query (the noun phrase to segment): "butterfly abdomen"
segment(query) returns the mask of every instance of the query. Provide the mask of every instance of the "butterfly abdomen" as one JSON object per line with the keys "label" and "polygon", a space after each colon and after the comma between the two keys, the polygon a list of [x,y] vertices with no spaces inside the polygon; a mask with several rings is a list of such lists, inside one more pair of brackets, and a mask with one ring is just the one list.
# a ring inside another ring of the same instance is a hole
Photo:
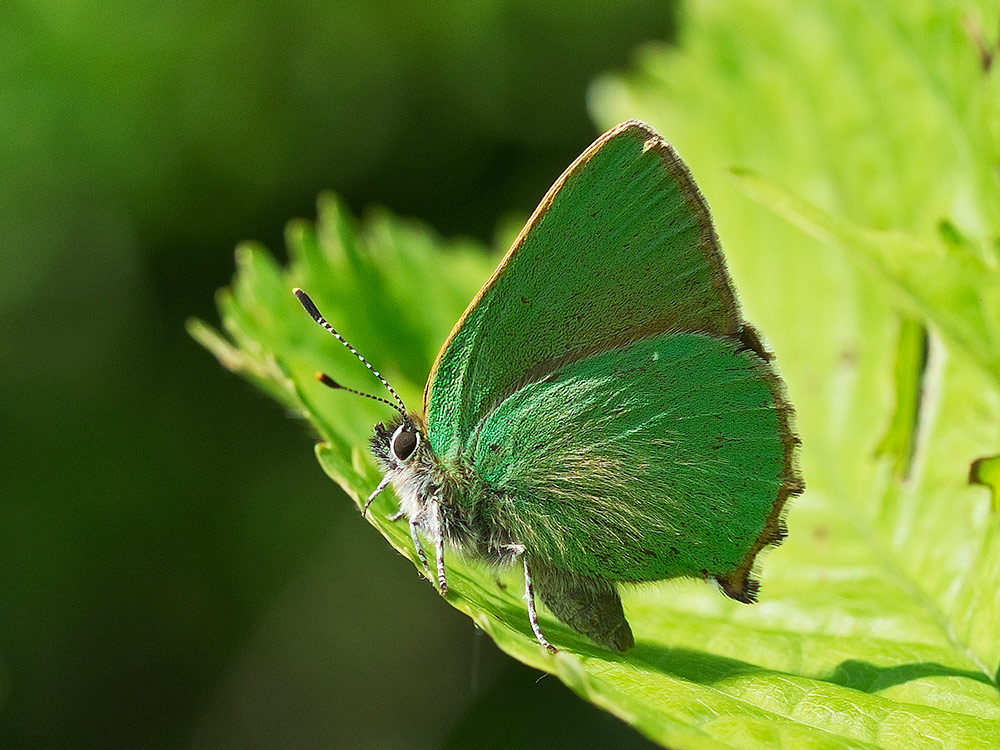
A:
{"label": "butterfly abdomen", "polygon": [[634,638],[630,627],[625,618],[620,597],[613,583],[597,578],[583,576],[553,568],[537,560],[532,567],[536,592],[551,612],[567,625],[613,651],[623,652],[634,646]]}

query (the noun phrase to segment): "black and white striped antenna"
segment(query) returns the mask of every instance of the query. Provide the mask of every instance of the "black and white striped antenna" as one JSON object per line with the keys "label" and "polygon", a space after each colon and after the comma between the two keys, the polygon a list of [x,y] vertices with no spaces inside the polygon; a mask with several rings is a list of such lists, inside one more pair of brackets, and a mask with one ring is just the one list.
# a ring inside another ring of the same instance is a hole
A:
{"label": "black and white striped antenna", "polygon": [[314,321],[327,330],[375,375],[396,401],[396,404],[386,399],[343,386],[324,373],[317,373],[317,380],[331,388],[343,390],[387,404],[405,417],[405,405],[400,397],[387,381],[337,330],[333,328],[320,312],[310,297],[301,288],[294,288],[293,292],[300,303]]}

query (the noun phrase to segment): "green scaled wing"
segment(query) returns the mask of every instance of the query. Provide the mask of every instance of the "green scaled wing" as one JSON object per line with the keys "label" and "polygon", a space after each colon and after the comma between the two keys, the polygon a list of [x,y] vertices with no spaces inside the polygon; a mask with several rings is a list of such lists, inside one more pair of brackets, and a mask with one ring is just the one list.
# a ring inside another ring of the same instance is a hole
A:
{"label": "green scaled wing", "polygon": [[690,174],[673,149],[645,124],[628,121],[605,134],[577,159],[550,190],[495,273],[466,310],[441,351],[424,393],[430,444],[440,458],[458,458],[466,440],[491,409],[523,384],[538,380],[568,362],[664,332],[702,332],[717,336],[740,336],[742,321],[706,205]]}
{"label": "green scaled wing", "polygon": [[700,334],[667,333],[566,365],[544,380],[527,384],[494,409],[471,437],[467,449],[479,478],[500,491],[490,515],[531,553],[558,568],[614,581],[648,581],[683,576],[725,576],[747,562],[770,518],[789,469],[786,459],[786,406],[781,402],[780,385],[763,360],[731,339]]}

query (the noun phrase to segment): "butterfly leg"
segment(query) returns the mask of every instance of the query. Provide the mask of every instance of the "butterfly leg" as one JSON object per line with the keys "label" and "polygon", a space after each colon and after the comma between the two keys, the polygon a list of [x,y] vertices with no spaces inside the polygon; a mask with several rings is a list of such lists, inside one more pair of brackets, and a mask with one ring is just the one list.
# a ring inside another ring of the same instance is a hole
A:
{"label": "butterfly leg", "polygon": [[405,514],[404,510],[401,508],[394,513],[386,517],[388,521],[393,522],[400,520]]}
{"label": "butterfly leg", "polygon": [[373,492],[370,494],[365,503],[362,510],[362,516],[366,515],[370,506],[375,499],[385,488],[391,481],[390,477],[387,473],[379,483]]}
{"label": "butterfly leg", "polygon": [[439,500],[435,497],[429,501],[430,517],[430,534],[433,540],[435,547],[435,552],[438,584],[442,595],[446,594],[448,589],[445,572],[444,561],[444,540],[441,526],[440,505]]}
{"label": "butterfly leg", "polygon": [[419,559],[425,572],[429,575],[430,571],[427,558],[420,539],[418,527],[415,519],[410,517],[409,522],[410,535]]}
{"label": "butterfly leg", "polygon": [[527,605],[530,626],[538,642],[551,653],[556,653],[557,649],[549,643],[542,633],[539,624],[536,609],[534,591],[527,558],[522,547],[520,551],[524,571],[525,589],[524,597],[526,601]]}

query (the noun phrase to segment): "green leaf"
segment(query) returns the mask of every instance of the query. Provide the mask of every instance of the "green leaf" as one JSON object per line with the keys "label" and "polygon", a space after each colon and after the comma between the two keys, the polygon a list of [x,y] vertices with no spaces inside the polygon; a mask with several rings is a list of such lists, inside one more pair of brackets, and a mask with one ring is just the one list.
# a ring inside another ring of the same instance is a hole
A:
{"label": "green leaf", "polygon": [[[996,748],[1000,734],[1000,522],[994,503],[1000,447],[1000,284],[997,103],[999,65],[984,71],[983,56],[996,46],[981,30],[994,27],[995,8],[987,3],[742,2],[691,2],[679,48],[648,47],[628,75],[598,82],[591,101],[604,126],[636,115],[651,122],[680,149],[709,200],[749,319],[759,324],[773,346],[797,410],[807,491],[789,510],[790,538],[762,563],[762,602],[749,608],[727,600],[699,582],[671,582],[629,590],[622,598],[638,644],[625,655],[608,654],[543,614],[543,628],[562,649],[551,657],[531,637],[516,575],[501,586],[479,566],[449,557],[449,602],[469,615],[513,657],[557,675],[573,689],[671,748]],[[296,222],[288,232],[291,267],[282,271],[259,249],[242,247],[233,291],[219,294],[228,339],[195,322],[191,332],[229,366],[311,421],[322,439],[316,454],[327,472],[360,504],[379,479],[365,445],[373,423],[387,417],[385,406],[330,391],[314,381],[313,371],[324,369],[352,388],[377,391],[377,382],[336,342],[310,321],[289,292],[293,285],[307,289],[330,320],[390,379],[411,407],[420,403],[422,386],[437,348],[494,263],[476,247],[445,244],[420,228],[377,214],[359,231],[331,198],[322,200],[317,229]],[[368,518],[399,551],[416,560],[404,525],[385,521],[395,504],[390,492],[381,494]]]}
{"label": "green leaf", "polygon": [[[678,47],[648,46],[631,73],[598,81],[590,100],[602,125],[637,116],[656,126],[686,157],[710,204],[749,318],[760,325],[775,349],[797,411],[807,492],[789,513],[790,539],[764,563],[762,601],[756,608],[722,615],[728,634],[717,633],[718,622],[703,622],[697,652],[737,659],[743,670],[720,683],[696,672],[691,681],[741,695],[743,710],[726,714],[727,729],[711,732],[715,747],[775,747],[782,739],[757,733],[740,714],[761,708],[799,723],[815,747],[994,747],[1000,745],[1000,521],[991,497],[996,480],[990,470],[1000,449],[1000,200],[997,66],[984,69],[982,55],[996,48],[994,4],[968,2],[812,3],[690,2]],[[705,618],[704,607],[675,597],[663,607]],[[697,746],[671,731],[654,736],[676,748]],[[688,647],[674,631],[667,642]]]}
{"label": "green leaf", "polygon": [[943,336],[977,362],[1000,383],[1000,268],[960,237],[949,231],[946,241],[926,242],[899,232],[878,231],[855,226],[834,217],[798,198],[767,179],[748,172],[736,173],[737,185],[750,196],[814,237],[857,257],[856,261],[870,269],[885,281],[890,293],[896,294],[900,305],[908,308],[917,316],[934,324]]}

